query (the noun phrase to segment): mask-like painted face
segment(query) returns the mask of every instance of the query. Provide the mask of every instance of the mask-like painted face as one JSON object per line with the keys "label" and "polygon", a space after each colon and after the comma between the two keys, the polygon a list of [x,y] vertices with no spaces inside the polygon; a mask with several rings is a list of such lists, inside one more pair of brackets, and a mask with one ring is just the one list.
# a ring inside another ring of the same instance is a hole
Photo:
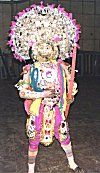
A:
{"label": "mask-like painted face", "polygon": [[56,47],[55,51],[54,48],[51,44],[47,43],[41,43],[37,44],[37,45],[34,50],[34,47],[33,50],[34,57],[33,58],[38,60],[40,62],[45,62],[50,61],[57,58],[58,53],[58,49]]}
{"label": "mask-like painted face", "polygon": [[38,52],[40,56],[46,58],[44,57],[48,57],[49,60],[49,57],[53,52],[52,46],[50,44],[44,43],[42,44],[38,47]]}
{"label": "mask-like painted face", "polygon": [[38,48],[39,61],[46,62],[46,61],[50,61],[51,60],[51,56],[53,53],[53,49],[51,45],[46,43],[42,43],[44,44],[40,44]]}

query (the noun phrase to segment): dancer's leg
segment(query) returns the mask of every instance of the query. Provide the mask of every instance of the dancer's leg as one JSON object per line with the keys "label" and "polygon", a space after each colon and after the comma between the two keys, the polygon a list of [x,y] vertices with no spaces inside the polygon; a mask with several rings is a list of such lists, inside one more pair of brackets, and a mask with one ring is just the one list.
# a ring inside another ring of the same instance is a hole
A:
{"label": "dancer's leg", "polygon": [[64,122],[63,120],[58,107],[56,105],[55,109],[56,113],[55,126],[55,135],[56,139],[60,142],[61,146],[65,152],[66,154],[66,156],[68,160],[69,167],[74,170],[75,170],[76,167],[78,167],[74,160],[74,156],[73,155],[71,143],[70,138],[68,125],[65,120]]}
{"label": "dancer's leg", "polygon": [[40,141],[40,133],[41,129],[42,117],[43,109],[43,105],[40,105],[40,109],[39,112],[40,116],[36,116],[35,118],[35,122],[34,120],[34,116],[31,122],[31,130],[33,125],[34,126],[35,123],[35,127],[36,137],[35,135],[34,139],[31,139],[30,137],[29,142],[28,157],[28,173],[34,173],[35,163],[36,157],[38,152],[38,148]]}
{"label": "dancer's leg", "polygon": [[34,173],[35,166],[35,162],[38,151],[38,147],[39,143],[37,143],[33,140],[29,140],[29,144],[28,155],[28,173]]}
{"label": "dancer's leg", "polygon": [[75,168],[79,166],[75,163],[73,154],[71,142],[67,143],[67,142],[63,144],[63,142],[59,142],[61,143],[61,147],[62,147],[66,154],[66,156],[68,160],[69,167],[74,170],[77,169]]}

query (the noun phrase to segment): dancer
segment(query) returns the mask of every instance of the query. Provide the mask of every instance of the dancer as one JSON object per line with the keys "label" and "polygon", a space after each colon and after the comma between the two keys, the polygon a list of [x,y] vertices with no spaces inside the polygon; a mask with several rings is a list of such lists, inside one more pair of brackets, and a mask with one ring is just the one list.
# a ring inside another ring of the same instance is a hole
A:
{"label": "dancer", "polygon": [[21,61],[21,60],[25,60],[32,59],[32,64],[24,65],[22,74],[24,78],[19,81],[16,85],[19,91],[19,96],[24,99],[25,99],[24,106],[28,116],[27,118],[26,129],[27,136],[29,137],[28,160],[28,173],[34,173],[35,167],[35,162],[38,151],[39,144],[41,143],[46,146],[50,145],[53,141],[55,137],[60,143],[62,148],[65,152],[68,160],[68,166],[76,173],[84,173],[83,169],[82,169],[75,163],[72,148],[69,132],[68,123],[66,120],[65,110],[67,104],[71,104],[74,100],[74,96],[77,92],[77,85],[74,81],[74,86],[72,91],[72,95],[71,99],[68,99],[68,94],[70,89],[71,75],[71,66],[63,61],[64,60],[72,55],[74,47],[79,38],[79,25],[76,25],[76,21],[72,19],[72,14],[68,14],[64,9],[58,6],[58,8],[54,8],[54,4],[45,7],[42,2],[40,6],[33,5],[29,8],[20,13],[15,17],[16,21],[12,23],[11,31],[10,36],[11,38],[9,42],[14,52],[14,56]]}

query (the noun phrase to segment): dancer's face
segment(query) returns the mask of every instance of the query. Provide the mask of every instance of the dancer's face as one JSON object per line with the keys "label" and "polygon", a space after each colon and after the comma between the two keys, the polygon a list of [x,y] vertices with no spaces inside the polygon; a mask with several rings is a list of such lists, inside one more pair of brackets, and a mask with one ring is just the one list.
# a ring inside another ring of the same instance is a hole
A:
{"label": "dancer's face", "polygon": [[41,59],[43,62],[48,61],[51,59],[51,55],[53,52],[52,46],[50,44],[44,43],[40,45],[39,45],[38,49],[38,53],[41,58]]}

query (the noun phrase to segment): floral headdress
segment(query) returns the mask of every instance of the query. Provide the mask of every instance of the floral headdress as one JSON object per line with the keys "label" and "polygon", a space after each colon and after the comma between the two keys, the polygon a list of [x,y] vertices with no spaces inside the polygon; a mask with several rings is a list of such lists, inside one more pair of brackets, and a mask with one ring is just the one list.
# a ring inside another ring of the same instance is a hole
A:
{"label": "floral headdress", "polygon": [[44,7],[43,3],[42,1],[40,7],[35,4],[31,5],[30,8],[27,8],[21,12],[20,11],[16,17],[15,15],[15,21],[12,21],[10,36],[10,40],[8,42],[9,46],[11,46],[11,50],[15,53],[13,54],[15,58],[20,60],[21,61],[30,59],[29,52],[30,47],[32,47],[32,50],[35,51],[35,47],[41,42],[49,43],[53,45],[55,48],[59,48],[59,57],[63,60],[69,57],[71,57],[74,45],[74,44],[78,42],[79,38],[80,28],[80,24],[76,25],[76,19],[72,19],[72,13],[68,13],[64,10],[65,9],[60,7],[60,4],[56,9],[54,4],[45,6]]}

